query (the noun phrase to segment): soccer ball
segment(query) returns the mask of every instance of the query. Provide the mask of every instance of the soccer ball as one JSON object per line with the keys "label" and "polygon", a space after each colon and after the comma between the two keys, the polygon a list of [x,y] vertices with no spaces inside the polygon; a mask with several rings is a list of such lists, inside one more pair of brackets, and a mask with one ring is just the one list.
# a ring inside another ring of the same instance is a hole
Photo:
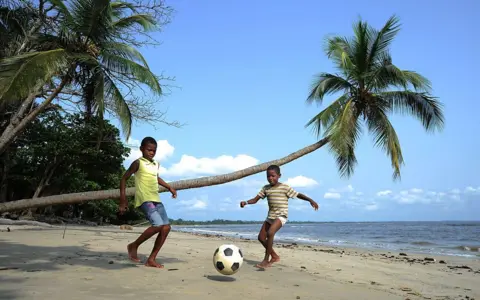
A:
{"label": "soccer ball", "polygon": [[214,253],[213,258],[213,263],[216,270],[220,273],[224,275],[232,275],[236,273],[241,267],[243,263],[243,254],[241,250],[237,246],[224,244],[217,248]]}

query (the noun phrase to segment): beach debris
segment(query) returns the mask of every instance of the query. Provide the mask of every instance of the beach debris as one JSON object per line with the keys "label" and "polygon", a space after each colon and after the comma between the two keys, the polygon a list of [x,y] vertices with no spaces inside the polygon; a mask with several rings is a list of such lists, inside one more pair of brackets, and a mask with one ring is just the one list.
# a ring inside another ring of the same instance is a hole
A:
{"label": "beach debris", "polygon": [[407,256],[407,254],[402,252],[398,254],[401,256]]}
{"label": "beach debris", "polygon": [[424,261],[433,262],[437,261],[434,259],[436,258],[427,257],[426,258],[425,256]]}
{"label": "beach debris", "polygon": [[17,267],[0,267],[0,271],[9,270],[15,270],[20,268]]}
{"label": "beach debris", "polygon": [[335,270],[337,271],[341,271],[343,269],[339,268],[337,269]]}
{"label": "beach debris", "polygon": [[297,296],[296,299],[300,299],[300,296]]}
{"label": "beach debris", "polygon": [[301,266],[301,269],[306,269],[306,267],[305,266]]}
{"label": "beach debris", "polygon": [[110,264],[114,264],[114,261],[110,260],[112,261],[107,262]]}
{"label": "beach debris", "polygon": [[133,230],[133,227],[129,225],[123,224],[125,225],[121,225],[120,228],[122,230]]}
{"label": "beach debris", "polygon": [[400,289],[401,291],[410,292],[412,291],[412,289],[407,287],[400,287]]}
{"label": "beach debris", "polygon": [[9,227],[7,227],[7,232],[10,232],[11,231]]}
{"label": "beach debris", "polygon": [[[176,268],[172,268],[168,269],[168,271],[175,271],[179,269]],[[204,277],[205,277],[205,276],[204,275]],[[182,279],[182,281],[183,281],[183,280]]]}
{"label": "beach debris", "polygon": [[439,260],[439,263],[442,264],[446,264],[446,261],[444,260]]}
{"label": "beach debris", "polygon": [[465,269],[472,270],[472,268],[466,265],[461,265],[463,266],[448,266],[448,268],[453,269]]}

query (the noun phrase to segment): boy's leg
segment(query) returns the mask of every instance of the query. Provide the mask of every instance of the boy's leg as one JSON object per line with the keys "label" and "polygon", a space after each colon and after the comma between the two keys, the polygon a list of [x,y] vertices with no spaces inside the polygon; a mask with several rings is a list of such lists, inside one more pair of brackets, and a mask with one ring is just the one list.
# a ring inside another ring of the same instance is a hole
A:
{"label": "boy's leg", "polygon": [[158,214],[155,203],[151,202],[144,202],[140,207],[146,217],[152,225],[143,232],[134,242],[130,243],[127,247],[129,258],[133,261],[140,262],[137,254],[137,250],[140,245],[154,235],[160,232],[161,230],[160,226],[162,225],[159,221],[160,218],[156,216]]}
{"label": "boy's leg", "polygon": [[277,218],[270,226],[268,230],[267,231],[267,238],[266,245],[267,243],[264,260],[259,264],[255,266],[259,268],[264,268],[272,266],[272,262],[269,262],[270,255],[272,254],[273,250],[273,245],[274,237],[276,233],[282,226],[282,222],[281,220]]}
{"label": "boy's leg", "polygon": [[[260,230],[258,237],[259,242],[263,245],[266,250],[267,248],[267,233],[271,225],[268,221],[265,221]],[[278,254],[272,249],[271,256],[272,257],[271,262],[276,262],[280,261],[280,258]]]}
{"label": "boy's leg", "polygon": [[161,202],[156,205],[156,214],[154,214],[155,223],[158,227],[159,233],[156,239],[150,255],[147,260],[145,265],[150,267],[163,268],[164,266],[156,262],[156,258],[166,239],[170,231],[171,227],[169,224],[169,220],[164,206]]}

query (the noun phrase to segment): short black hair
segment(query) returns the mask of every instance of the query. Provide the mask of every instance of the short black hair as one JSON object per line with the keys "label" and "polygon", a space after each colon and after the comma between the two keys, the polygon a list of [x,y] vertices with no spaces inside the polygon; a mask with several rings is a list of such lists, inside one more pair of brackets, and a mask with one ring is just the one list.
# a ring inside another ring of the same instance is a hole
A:
{"label": "short black hair", "polygon": [[152,137],[146,137],[142,140],[141,145],[141,147],[143,147],[147,145],[148,144],[152,144],[156,146],[157,146],[157,144],[156,140]]}
{"label": "short black hair", "polygon": [[280,171],[280,167],[277,165],[271,165],[267,168],[267,173],[268,171],[272,171],[272,170],[276,172],[279,176],[281,174]]}

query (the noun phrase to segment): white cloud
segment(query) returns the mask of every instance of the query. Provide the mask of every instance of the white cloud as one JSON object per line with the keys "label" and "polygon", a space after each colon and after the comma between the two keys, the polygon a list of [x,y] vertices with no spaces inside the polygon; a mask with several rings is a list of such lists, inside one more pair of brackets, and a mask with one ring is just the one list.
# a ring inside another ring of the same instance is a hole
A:
{"label": "white cloud", "polygon": [[[154,159],[160,162],[164,161],[174,153],[175,148],[166,140],[157,140],[157,151]],[[143,156],[139,148],[140,146],[140,141],[135,139],[130,139],[128,143],[131,150],[129,156],[124,160],[129,163]]]}
{"label": "white cloud", "polygon": [[331,188],[327,191],[334,193],[340,193],[347,192],[352,193],[354,191],[354,187],[350,184],[342,188]]}
{"label": "white cloud", "polygon": [[423,190],[421,189],[416,188],[412,188],[410,191],[410,192],[415,193],[423,193]]}
{"label": "white cloud", "polygon": [[382,191],[377,192],[377,194],[375,194],[379,197],[382,197],[387,196],[392,194],[392,191],[390,190],[386,190]]}
{"label": "white cloud", "polygon": [[176,206],[180,206],[182,210],[204,210],[207,208],[208,204],[208,198],[207,196],[203,196],[199,198],[201,199],[197,198],[196,197],[190,200],[180,200],[175,203]]}
{"label": "white cloud", "polygon": [[466,187],[464,192],[469,194],[470,193],[480,193],[480,186],[476,188],[472,187],[473,186],[470,186]]}
{"label": "white cloud", "polygon": [[214,158],[210,158],[206,157],[202,158],[198,158],[188,155],[182,155],[182,156],[179,162],[174,164],[165,170],[162,175],[175,176],[180,176],[197,174],[214,175],[236,171],[258,164],[259,161],[255,158],[244,154],[241,154],[234,157],[232,156],[224,155]]}
{"label": "white cloud", "polygon": [[379,207],[376,203],[372,203],[372,204],[367,205],[363,208],[365,208],[365,210],[370,211],[378,210],[379,208]]}
{"label": "white cloud", "polygon": [[361,196],[365,194],[362,192],[356,192],[357,197],[358,196]]}
{"label": "white cloud", "polygon": [[324,194],[324,198],[327,199],[339,199],[341,198],[341,194],[340,193],[332,192],[327,192]]}
{"label": "white cloud", "polygon": [[319,184],[318,182],[311,178],[306,177],[301,175],[291,178],[289,178],[284,182],[287,184],[293,187],[309,187],[314,186]]}

